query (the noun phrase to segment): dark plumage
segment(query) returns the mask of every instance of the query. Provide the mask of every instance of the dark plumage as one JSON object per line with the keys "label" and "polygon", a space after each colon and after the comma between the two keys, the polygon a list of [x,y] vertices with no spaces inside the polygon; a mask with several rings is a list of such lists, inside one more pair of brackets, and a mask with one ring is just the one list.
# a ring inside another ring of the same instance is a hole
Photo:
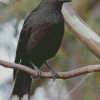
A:
{"label": "dark plumage", "polygon": [[[64,1],[68,1],[67,0],[63,0],[63,2],[59,2],[58,0],[42,0],[42,1],[36,9],[32,11],[26,19],[23,25],[23,27],[21,31],[19,40],[16,53],[15,63],[21,64],[29,67],[33,68],[33,67],[29,61],[33,62],[36,67],[40,68],[44,62],[48,59],[49,59],[54,56],[57,52],[61,44],[62,38],[64,34],[64,20],[61,11],[62,5]],[[28,98],[29,98],[31,83],[32,80],[29,74],[26,73],[21,71],[18,71],[17,74],[15,69],[14,74],[15,82],[14,87],[11,98],[13,100],[13,99],[15,96],[19,98],[16,100],[21,100],[25,94],[28,94],[26,98]],[[15,73],[16,75],[16,77],[15,78]],[[20,61],[21,59],[21,63]],[[29,99],[25,99],[27,100]]]}

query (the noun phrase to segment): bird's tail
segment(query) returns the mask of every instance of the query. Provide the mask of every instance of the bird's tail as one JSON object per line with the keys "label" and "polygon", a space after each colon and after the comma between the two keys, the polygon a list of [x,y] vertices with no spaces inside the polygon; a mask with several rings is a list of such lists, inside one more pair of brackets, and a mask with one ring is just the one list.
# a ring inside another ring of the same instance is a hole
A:
{"label": "bird's tail", "polygon": [[[19,70],[20,71],[17,71],[14,81],[14,86],[12,94],[10,100],[29,100],[30,90],[31,86],[31,82],[32,80],[30,75],[24,72]],[[29,67],[33,67],[32,66],[29,62],[26,62],[22,61],[21,64]]]}

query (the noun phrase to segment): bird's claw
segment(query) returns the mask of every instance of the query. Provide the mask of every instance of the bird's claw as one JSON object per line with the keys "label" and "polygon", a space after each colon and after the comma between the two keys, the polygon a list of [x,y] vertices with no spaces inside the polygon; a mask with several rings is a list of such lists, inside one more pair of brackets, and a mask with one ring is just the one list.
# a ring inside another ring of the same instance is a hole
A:
{"label": "bird's claw", "polygon": [[[37,74],[35,78],[40,78],[40,77],[42,73],[43,72],[39,70],[38,67],[37,68],[31,60],[30,62],[34,68],[37,72]],[[33,78],[33,77],[32,76],[32,78]]]}
{"label": "bird's claw", "polygon": [[57,72],[52,69],[50,69],[50,71],[52,74],[53,75],[54,73],[53,83],[58,75],[59,76]]}
{"label": "bird's claw", "polygon": [[36,79],[36,78],[40,79],[40,77],[42,73],[43,72],[38,69],[36,69],[37,73],[35,77],[31,76],[31,77]]}
{"label": "bird's claw", "polygon": [[38,78],[39,79],[42,73],[42,71],[40,71],[39,69],[35,71],[37,71],[37,74],[35,78]]}

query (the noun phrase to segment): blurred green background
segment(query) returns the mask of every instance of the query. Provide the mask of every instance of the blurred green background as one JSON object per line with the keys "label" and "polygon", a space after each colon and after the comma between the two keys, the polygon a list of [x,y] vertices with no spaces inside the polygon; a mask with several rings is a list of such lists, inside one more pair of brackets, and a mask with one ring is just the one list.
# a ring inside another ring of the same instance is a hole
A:
{"label": "blurred green background", "polygon": [[[100,100],[100,73],[98,72],[91,72],[93,73],[83,75],[73,78],[64,80],[62,79],[58,79],[54,82],[51,82],[54,80],[50,79],[46,80],[48,79],[33,80],[32,93],[31,91],[32,97],[36,100],[63,100],[63,98],[67,98],[64,100]],[[86,48],[74,35],[70,32],[66,26],[65,27],[65,34],[63,38],[62,44],[60,48],[60,49],[56,55],[56,56],[49,60],[48,61],[48,62],[52,67],[55,71],[59,72],[68,71],[78,68],[83,67],[89,65],[95,65],[100,63],[99,59]],[[8,3],[0,2],[0,25],[2,25],[7,22],[11,21],[12,19],[16,18],[16,22],[14,25],[15,30],[13,33],[13,35],[15,39],[18,38],[19,34],[18,30],[18,26],[21,20],[21,19],[25,19],[32,10],[39,4],[41,0],[9,0],[9,2]],[[74,10],[98,35],[100,35],[100,0],[73,0],[73,2],[69,3]],[[49,71],[44,64],[41,69],[41,70],[45,71]],[[36,95],[37,91],[41,91],[40,95]],[[12,84],[12,80],[11,79],[10,84]],[[39,99],[36,98],[40,96],[40,99],[38,98]],[[0,29],[1,30],[2,30],[2,26]],[[55,40],[56,42],[56,37]],[[41,87],[43,88],[38,88]],[[45,99],[42,98],[44,97]]]}

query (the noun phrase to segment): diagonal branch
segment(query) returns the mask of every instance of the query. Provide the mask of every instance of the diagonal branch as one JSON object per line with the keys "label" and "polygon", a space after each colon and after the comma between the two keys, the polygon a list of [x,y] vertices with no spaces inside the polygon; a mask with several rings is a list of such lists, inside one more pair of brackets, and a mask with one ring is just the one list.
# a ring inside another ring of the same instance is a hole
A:
{"label": "diagonal branch", "polygon": [[[80,68],[70,71],[66,72],[57,72],[59,76],[55,77],[57,78],[66,79],[78,76],[80,75],[89,73],[95,71],[100,71],[100,65],[91,65],[87,66]],[[17,69],[22,71],[26,71],[25,72],[30,74],[31,75],[33,76],[31,77],[36,77],[37,73],[36,71],[26,66],[21,65],[9,62],[0,60],[0,65],[5,66],[3,67]],[[54,76],[49,72],[42,72],[42,75],[40,75],[40,78],[53,78]]]}
{"label": "diagonal branch", "polygon": [[74,35],[89,49],[94,55],[100,59],[100,38],[87,24],[76,14],[68,3],[65,3],[62,8],[62,12],[65,20],[65,24],[68,28],[73,34]]}

